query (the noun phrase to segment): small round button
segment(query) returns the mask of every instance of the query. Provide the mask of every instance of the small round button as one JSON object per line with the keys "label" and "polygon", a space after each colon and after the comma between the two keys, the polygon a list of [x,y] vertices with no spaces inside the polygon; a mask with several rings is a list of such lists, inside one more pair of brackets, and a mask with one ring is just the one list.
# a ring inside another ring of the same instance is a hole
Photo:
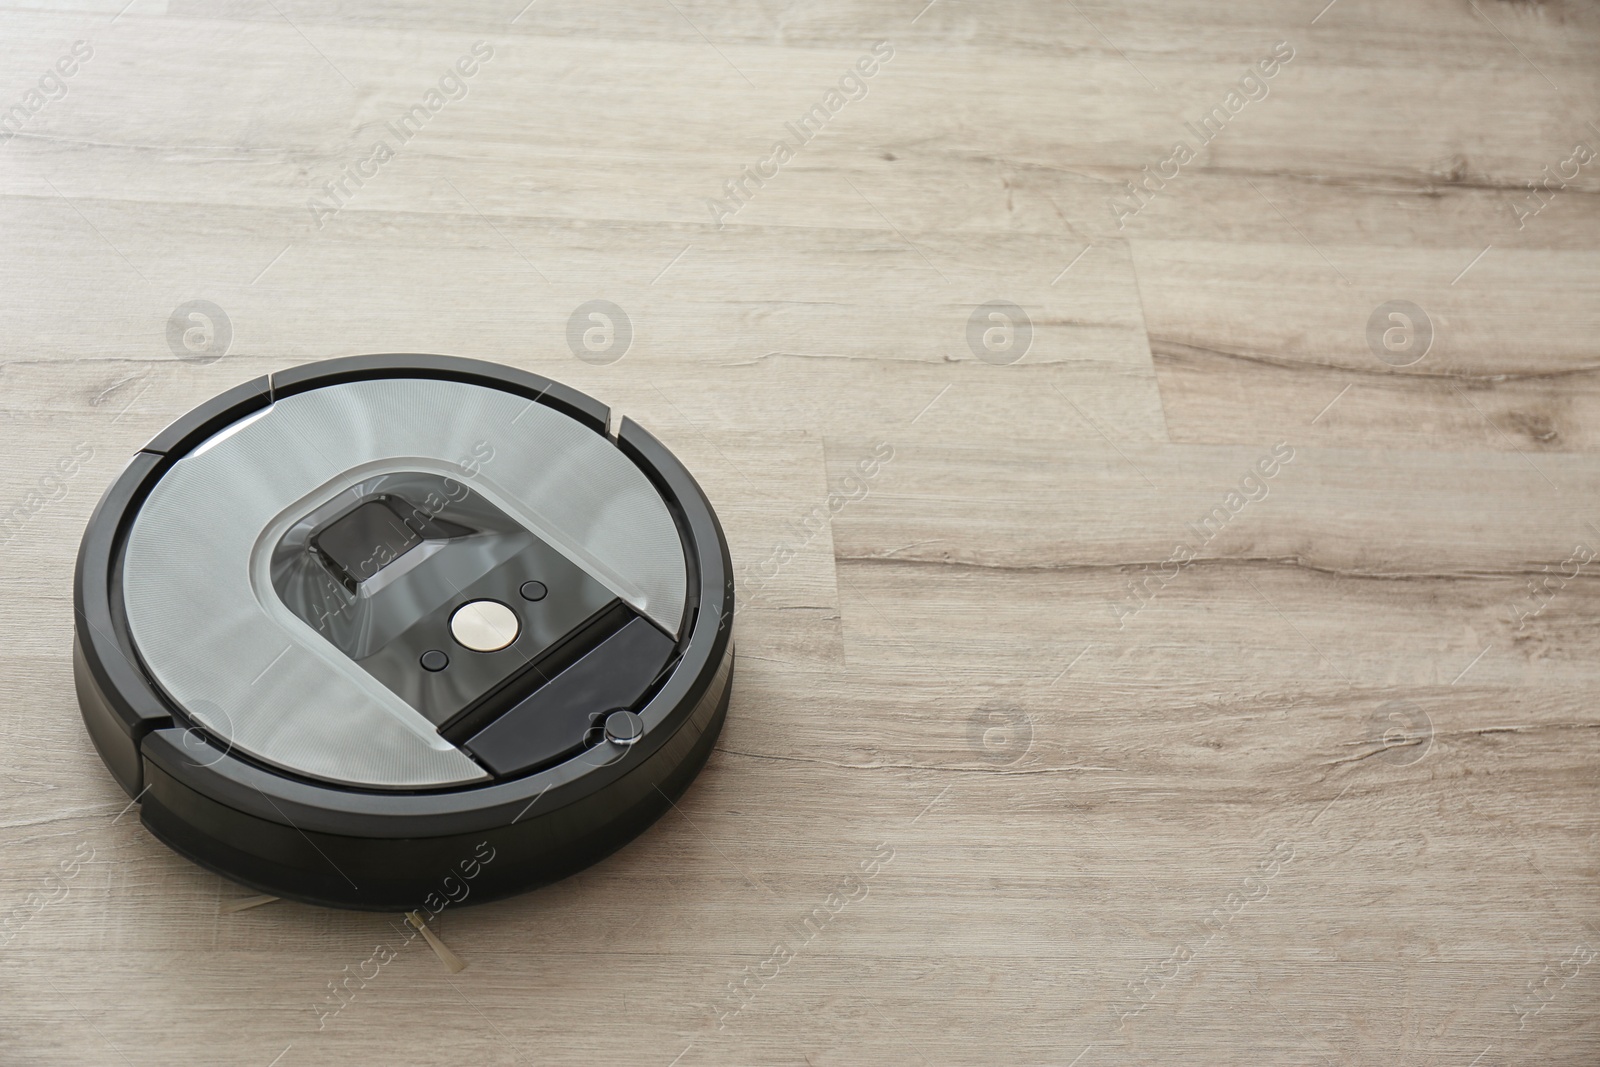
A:
{"label": "small round button", "polygon": [[624,710],[617,710],[610,713],[604,721],[604,732],[606,739],[616,744],[625,746],[634,744],[641,738],[644,731],[644,725],[641,717],[632,711]]}
{"label": "small round button", "polygon": [[441,650],[431,650],[422,654],[419,661],[422,668],[431,672],[437,672],[446,668],[449,663],[449,657]]}
{"label": "small round button", "polygon": [[450,620],[450,629],[455,640],[468,649],[479,652],[493,652],[504,648],[515,642],[520,630],[520,625],[515,613],[506,605],[494,600],[482,599],[464,604],[453,613]]}
{"label": "small round button", "polygon": [[536,581],[529,581],[522,584],[520,591],[521,596],[528,601],[540,601],[546,597],[548,590],[544,583]]}

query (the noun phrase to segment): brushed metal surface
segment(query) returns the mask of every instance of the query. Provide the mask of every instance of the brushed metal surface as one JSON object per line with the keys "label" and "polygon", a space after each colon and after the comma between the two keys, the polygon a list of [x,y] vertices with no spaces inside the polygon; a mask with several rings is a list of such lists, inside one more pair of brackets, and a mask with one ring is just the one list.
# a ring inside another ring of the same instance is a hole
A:
{"label": "brushed metal surface", "polygon": [[687,573],[679,537],[667,507],[649,481],[610,441],[555,410],[497,390],[455,382],[391,379],[337,385],[280,399],[261,414],[225,430],[177,462],[151,493],[130,531],[123,581],[129,624],[136,645],[158,682],[187,712],[229,745],[268,763],[321,779],[380,788],[441,786],[483,779],[483,771],[404,701],[350,661],[280,602],[270,579],[270,547],[303,516],[359,480],[387,471],[428,471],[461,480],[516,518],[640,612],[673,633],[681,626]]}

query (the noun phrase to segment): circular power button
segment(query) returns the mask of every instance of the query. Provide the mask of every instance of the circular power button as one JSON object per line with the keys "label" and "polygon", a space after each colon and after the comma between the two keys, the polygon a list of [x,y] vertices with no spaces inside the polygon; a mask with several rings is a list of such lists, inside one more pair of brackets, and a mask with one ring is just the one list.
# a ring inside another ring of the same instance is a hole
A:
{"label": "circular power button", "polygon": [[482,599],[464,604],[453,613],[450,620],[451,633],[457,642],[468,649],[479,652],[493,652],[504,648],[515,642],[520,630],[520,625],[516,615],[509,607],[497,601]]}
{"label": "circular power button", "polygon": [[620,709],[612,712],[605,718],[603,726],[605,738],[614,744],[626,746],[636,743],[643,736],[644,726],[642,718],[632,711]]}

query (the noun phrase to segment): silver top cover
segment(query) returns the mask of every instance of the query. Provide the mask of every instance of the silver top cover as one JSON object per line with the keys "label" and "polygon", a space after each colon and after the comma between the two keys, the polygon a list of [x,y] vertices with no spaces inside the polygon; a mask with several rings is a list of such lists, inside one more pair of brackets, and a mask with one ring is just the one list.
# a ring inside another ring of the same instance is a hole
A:
{"label": "silver top cover", "polygon": [[415,470],[460,480],[515,518],[638,611],[674,635],[681,626],[687,587],[686,563],[675,524],[663,499],[638,467],[602,435],[545,405],[497,389],[440,380],[394,378],[334,385],[289,396],[223,430],[177,461],[154,488],[132,525],[125,559],[123,589],[131,635],[146,665],[170,698],[228,747],[309,777],[373,788],[437,787],[483,780],[487,775],[416,710],[343,654],[283,604],[271,583],[270,551],[294,522],[348,488],[377,474]]}

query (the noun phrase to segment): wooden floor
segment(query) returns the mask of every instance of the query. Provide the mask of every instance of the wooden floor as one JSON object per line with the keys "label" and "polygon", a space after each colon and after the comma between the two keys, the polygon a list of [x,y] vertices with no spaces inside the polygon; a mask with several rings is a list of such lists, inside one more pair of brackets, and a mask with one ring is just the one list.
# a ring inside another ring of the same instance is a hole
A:
{"label": "wooden floor", "polygon": [[[0,146],[0,648],[0,1063],[10,1065],[864,1064],[1571,1064],[1600,1063],[1600,157],[1600,9],[1577,0],[1237,1],[756,0],[312,3],[308,0],[19,0],[0,9],[0,121],[16,134]],[[677,810],[614,857],[548,890],[442,915],[433,932],[469,966],[455,975],[394,917],[278,903],[232,911],[250,893],[178,858],[145,832],[86,739],[72,691],[70,586],[77,539],[98,496],[132,452],[176,415],[240,380],[330,355],[449,352],[528,368],[588,391],[658,434],[688,462],[720,512],[741,575],[736,690],[718,750]],[[378,945],[396,955],[332,1015],[328,984],[371,969]]]}

